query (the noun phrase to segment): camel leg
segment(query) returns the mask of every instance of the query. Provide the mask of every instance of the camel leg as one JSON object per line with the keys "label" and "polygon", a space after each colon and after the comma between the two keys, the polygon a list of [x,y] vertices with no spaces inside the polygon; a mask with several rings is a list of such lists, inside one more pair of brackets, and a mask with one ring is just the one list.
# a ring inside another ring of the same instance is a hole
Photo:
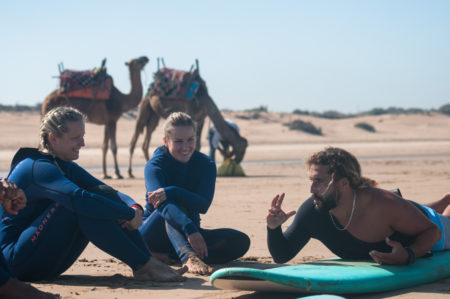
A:
{"label": "camel leg", "polygon": [[202,130],[204,123],[204,118],[198,121],[197,120],[196,127],[196,150],[199,151],[200,151],[201,147],[201,136]]}
{"label": "camel leg", "polygon": [[117,148],[116,135],[117,122],[116,121],[112,121],[109,123],[110,131],[111,151],[112,151],[114,163],[115,173],[117,179],[123,179],[123,177],[120,173],[117,156],[118,146]]}
{"label": "camel leg", "polygon": [[135,129],[134,133],[130,142],[129,153],[129,159],[128,172],[129,178],[134,178],[134,175],[132,173],[132,160],[134,152],[135,147],[140,134],[143,132],[144,128],[147,124],[149,118],[150,112],[150,106],[147,101],[143,100],[140,105],[139,107],[138,114],[136,120]]}
{"label": "camel leg", "polygon": [[129,159],[128,172],[129,178],[134,178],[134,176],[132,173],[132,159],[136,143],[140,134],[138,130],[136,129],[134,133],[130,142],[129,153]]}
{"label": "camel leg", "polygon": [[102,148],[102,163],[103,175],[103,179],[110,179],[111,177],[107,174],[106,161],[106,157],[109,145],[110,136],[109,129],[109,125],[107,124],[105,125],[104,134],[104,138]]}
{"label": "camel leg", "polygon": [[149,159],[149,149],[151,138],[151,136],[153,132],[156,128],[158,124],[159,120],[159,117],[152,109],[151,114],[149,120],[146,127],[146,132],[144,141],[142,146],[142,150],[144,154],[146,161],[150,160]]}
{"label": "camel leg", "polygon": [[142,132],[144,127],[144,125],[141,118],[141,113],[139,112],[136,122],[135,129],[134,133],[130,142],[129,153],[129,157],[128,172],[129,178],[134,178],[134,176],[132,173],[132,159],[135,147],[136,144],[139,136]]}

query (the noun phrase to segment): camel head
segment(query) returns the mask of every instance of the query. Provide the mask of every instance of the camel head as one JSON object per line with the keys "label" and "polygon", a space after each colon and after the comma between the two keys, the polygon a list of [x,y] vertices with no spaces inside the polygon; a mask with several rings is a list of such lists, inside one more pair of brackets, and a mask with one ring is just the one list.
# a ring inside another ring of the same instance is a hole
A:
{"label": "camel head", "polygon": [[133,59],[128,62],[125,62],[125,65],[129,67],[130,69],[135,70],[142,70],[149,61],[149,59],[145,56],[144,56],[137,58]]}
{"label": "camel head", "polygon": [[247,139],[240,137],[238,142],[237,143],[232,145],[233,147],[233,152],[235,159],[236,162],[239,163],[243,160],[246,150],[248,143]]}

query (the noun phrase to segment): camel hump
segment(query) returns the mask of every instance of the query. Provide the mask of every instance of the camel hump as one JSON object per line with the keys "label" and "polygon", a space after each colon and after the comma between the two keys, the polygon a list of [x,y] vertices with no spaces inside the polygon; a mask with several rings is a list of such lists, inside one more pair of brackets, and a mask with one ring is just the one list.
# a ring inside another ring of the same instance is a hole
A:
{"label": "camel hump", "polygon": [[164,67],[156,72],[154,76],[154,81],[151,83],[147,92],[147,95],[153,96],[176,97],[180,97],[188,99],[194,98],[195,94],[198,90],[199,84],[193,77],[191,72],[183,71]]}
{"label": "camel hump", "polygon": [[91,70],[80,71],[70,70],[60,70],[60,87],[58,91],[59,95],[70,98],[74,97],[78,98],[99,99],[109,99],[110,97],[112,86],[112,78],[107,73],[105,65],[107,59],[104,59],[100,68],[95,68]]}

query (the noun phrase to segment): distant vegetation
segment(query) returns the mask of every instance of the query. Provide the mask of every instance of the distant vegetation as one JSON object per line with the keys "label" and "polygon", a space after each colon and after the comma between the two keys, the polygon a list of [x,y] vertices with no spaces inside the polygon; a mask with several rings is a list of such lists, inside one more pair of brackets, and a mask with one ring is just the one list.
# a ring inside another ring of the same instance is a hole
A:
{"label": "distant vegetation", "polygon": [[322,118],[333,119],[351,118],[361,116],[368,116],[391,114],[428,114],[432,112],[438,112],[443,114],[450,115],[450,103],[442,106],[436,110],[434,109],[428,110],[417,108],[411,108],[407,109],[395,107],[383,108],[374,108],[368,111],[358,113],[354,114],[346,114],[331,110],[323,112],[312,112],[305,110],[296,109],[291,113],[299,115],[308,115]]}
{"label": "distant vegetation", "polygon": [[[444,105],[437,109],[431,109],[429,110],[417,108],[409,108],[407,109],[395,107],[383,108],[374,108],[368,111],[352,114],[347,114],[332,110],[328,110],[323,112],[318,112],[296,109],[291,113],[298,115],[307,115],[329,119],[335,119],[352,118],[360,116],[372,115],[397,114],[428,114],[432,112],[438,112],[446,115],[450,115],[450,103]],[[0,111],[25,112],[25,111],[34,112],[41,112],[41,102],[33,106],[21,105],[18,104],[14,105],[6,105],[0,104]],[[246,119],[257,119],[261,117],[261,113],[265,113],[269,112],[268,106],[261,105],[258,107],[243,110],[242,112],[248,112],[253,113],[249,116],[242,116],[238,118]],[[222,112],[234,112],[230,109],[223,109]]]}
{"label": "distant vegetation", "polygon": [[262,117],[262,115],[258,112],[254,112],[247,115],[242,115],[242,114],[234,116],[236,117],[236,118],[245,120],[256,119],[261,119]]}
{"label": "distant vegetation", "polygon": [[318,128],[314,126],[311,122],[307,122],[297,119],[299,120],[295,120],[289,123],[285,123],[284,125],[288,127],[292,130],[299,130],[310,134],[317,135],[322,135],[322,131],[321,128]]}
{"label": "distant vegetation", "polygon": [[[236,118],[247,120],[254,119],[259,119],[263,118],[263,113],[268,113],[268,107],[263,105],[260,106],[255,108],[248,109],[242,110],[247,114],[242,114],[236,115]],[[232,110],[228,109],[226,109],[221,111],[225,112],[232,112]]]}
{"label": "distant vegetation", "polygon": [[442,106],[437,110],[441,113],[448,115],[450,115],[450,104],[447,104]]}
{"label": "distant vegetation", "polygon": [[354,117],[354,116],[350,114],[346,114],[331,110],[326,111],[321,113],[315,112],[311,112],[304,110],[295,109],[293,112],[293,114],[300,115],[308,115],[322,118],[333,119],[338,119]]}
{"label": "distant vegetation", "polygon": [[261,105],[261,106],[254,108],[244,110],[244,112],[258,112],[256,113],[263,112],[268,112],[268,106]]}
{"label": "distant vegetation", "polygon": [[426,110],[418,108],[411,108],[407,109],[394,107],[391,107],[386,109],[380,108],[375,108],[363,114],[368,115],[374,115],[393,114],[428,114],[433,111],[431,110]]}
{"label": "distant vegetation", "polygon": [[39,112],[40,114],[41,108],[41,103],[39,103],[34,106],[18,105],[4,105],[0,104],[0,111],[15,112]]}
{"label": "distant vegetation", "polygon": [[371,125],[365,122],[359,122],[354,125],[357,128],[359,128],[369,132],[374,132],[376,131],[374,127]]}

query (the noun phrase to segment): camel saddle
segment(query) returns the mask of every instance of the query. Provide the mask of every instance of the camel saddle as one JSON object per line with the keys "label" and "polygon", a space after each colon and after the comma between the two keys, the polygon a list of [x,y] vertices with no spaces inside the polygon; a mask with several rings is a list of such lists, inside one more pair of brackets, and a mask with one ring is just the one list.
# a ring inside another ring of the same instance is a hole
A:
{"label": "camel saddle", "polygon": [[104,60],[101,67],[86,71],[62,70],[60,68],[60,87],[58,91],[59,95],[69,98],[81,98],[105,100],[110,98],[112,86],[112,77],[107,74],[105,66],[105,60]]}
{"label": "camel saddle", "polygon": [[193,99],[198,89],[199,85],[197,81],[193,80],[192,76],[190,72],[181,71],[164,67],[160,70],[155,73],[154,78],[154,82],[151,83],[147,91],[147,95],[153,96],[176,97],[180,97],[188,99]]}

